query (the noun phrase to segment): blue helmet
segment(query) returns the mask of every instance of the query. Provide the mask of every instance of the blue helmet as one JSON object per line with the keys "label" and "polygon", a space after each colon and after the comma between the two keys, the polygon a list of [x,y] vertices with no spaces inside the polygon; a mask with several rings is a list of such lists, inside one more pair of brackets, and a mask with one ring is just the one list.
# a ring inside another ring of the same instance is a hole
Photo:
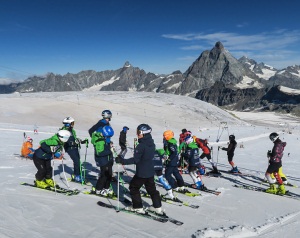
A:
{"label": "blue helmet", "polygon": [[124,126],[123,129],[124,133],[125,132],[130,129],[126,126]]}
{"label": "blue helmet", "polygon": [[112,137],[114,135],[114,131],[112,127],[108,125],[104,126],[101,130],[102,135],[105,137]]}

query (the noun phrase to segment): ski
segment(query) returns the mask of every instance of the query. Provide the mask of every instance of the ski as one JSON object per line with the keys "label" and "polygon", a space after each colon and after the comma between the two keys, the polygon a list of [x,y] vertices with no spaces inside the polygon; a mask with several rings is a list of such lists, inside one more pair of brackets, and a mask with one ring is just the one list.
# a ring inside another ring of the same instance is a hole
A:
{"label": "ski", "polygon": [[[107,196],[102,196],[104,195],[97,194],[91,191],[84,191],[81,193],[88,195],[93,195],[99,197],[105,198],[113,200],[118,200],[118,196],[116,194]],[[126,198],[119,198],[120,200],[120,202],[124,202],[124,203],[129,205],[133,203],[128,199]]]}
{"label": "ski", "polygon": [[72,179],[73,178],[71,178],[66,179],[70,182],[72,182],[83,185],[92,186],[92,183],[88,181],[86,181],[82,184],[81,182],[78,182]]}
{"label": "ski", "polygon": [[200,193],[196,193],[190,192],[190,191],[186,189],[183,191],[178,190],[178,191],[173,189],[174,192],[179,193],[185,195],[189,197],[193,197],[200,196],[202,195]]}
{"label": "ski", "polygon": [[50,191],[55,192],[61,194],[68,195],[66,196],[76,195],[80,193],[81,192],[77,189],[74,190],[70,189],[61,188],[60,186],[56,185],[56,188],[52,187],[42,188],[37,187],[35,184],[25,183],[27,182],[22,182],[21,185],[33,187],[38,189]]}
{"label": "ski", "polygon": [[102,207],[116,210],[118,212],[120,211],[126,213],[135,215],[146,218],[156,221],[164,223],[168,221],[168,219],[156,216],[154,216],[149,213],[148,212],[144,214],[131,211],[127,210],[124,208],[119,208],[118,210],[118,207],[110,204],[105,203],[101,201],[98,201],[97,204]]}
{"label": "ski", "polygon": [[188,183],[184,184],[190,188],[192,188],[198,190],[202,192],[213,194],[218,196],[219,194],[220,196],[221,192],[216,190],[208,189],[207,188],[202,190],[203,189],[199,189],[192,186],[194,185],[190,184],[186,184]]}
{"label": "ski", "polygon": [[[164,195],[160,194],[161,198],[162,201],[169,204],[177,206],[186,206],[194,209],[198,209],[200,207],[197,205],[189,204],[188,202],[184,201],[182,201],[176,197],[174,198],[176,199],[172,199],[165,196],[167,195]],[[142,198],[143,197],[150,198],[150,196],[147,192],[140,190]]]}
{"label": "ski", "polygon": [[[298,186],[290,183],[289,182],[286,184],[284,184],[284,186],[295,187],[293,188],[298,188]],[[263,180],[261,184],[262,185],[268,185],[269,183],[265,180]]]}
{"label": "ski", "polygon": [[238,185],[233,185],[234,187],[239,188],[250,190],[254,191],[261,192],[268,194],[284,197],[291,198],[296,200],[300,200],[300,195],[292,193],[288,191],[286,191],[286,194],[282,195],[283,194],[278,194],[266,193],[265,191],[266,189],[264,188],[252,185],[249,185],[242,184]]}
{"label": "ski", "polygon": [[176,219],[172,218],[168,216],[164,213],[163,214],[163,215],[157,213],[148,209],[146,211],[149,213],[154,215],[160,218],[168,220],[170,222],[175,224],[179,226],[184,224],[184,223]]}
{"label": "ski", "polygon": [[205,176],[210,177],[220,177],[223,175],[219,172],[220,173],[215,173],[211,171],[206,173],[205,172]]}

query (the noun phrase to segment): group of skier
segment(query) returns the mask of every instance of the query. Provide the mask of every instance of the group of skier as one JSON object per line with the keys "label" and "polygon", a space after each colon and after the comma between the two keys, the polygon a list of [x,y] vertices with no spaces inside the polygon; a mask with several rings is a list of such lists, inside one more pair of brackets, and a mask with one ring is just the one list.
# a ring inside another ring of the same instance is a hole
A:
{"label": "group of skier", "polygon": [[[131,158],[125,159],[127,149],[126,134],[129,128],[125,125],[120,133],[119,142],[121,150],[118,156],[114,156],[112,148],[112,143],[111,139],[114,135],[114,131],[110,124],[113,115],[109,109],[102,112],[102,119],[100,120],[88,130],[94,149],[94,157],[96,164],[100,169],[98,179],[91,192],[101,196],[110,196],[114,194],[111,184],[113,176],[113,167],[114,161],[123,165],[136,164],[136,171],[134,176],[130,182],[129,188],[133,206],[129,206],[125,209],[141,213],[145,213],[143,206],[140,192],[140,188],[144,186],[147,192],[151,197],[153,204],[149,209],[159,214],[163,213],[161,206],[161,196],[156,188],[154,176],[156,175],[159,181],[167,191],[167,196],[175,201],[177,200],[172,191],[185,192],[186,190],[184,181],[180,171],[186,163],[188,166],[188,173],[193,181],[192,187],[201,190],[207,190],[201,178],[205,173],[205,167],[200,161],[206,157],[212,166],[212,173],[220,173],[211,155],[212,148],[209,148],[207,140],[198,138],[189,131],[182,129],[178,144],[173,131],[167,129],[163,134],[163,148],[157,150],[151,134],[152,128],[147,124],[140,124],[137,128],[136,133],[138,141]],[[53,180],[53,169],[51,165],[51,159],[62,159],[64,151],[68,153],[74,164],[74,171],[71,177],[73,181],[83,183],[85,179],[83,175],[79,150],[81,144],[88,146],[89,141],[87,138],[83,140],[79,139],[74,128],[75,120],[71,117],[66,117],[63,121],[63,125],[56,134],[49,138],[40,142],[40,147],[33,151],[32,158],[37,170],[35,183],[37,187],[44,188],[56,186]],[[281,160],[284,148],[286,143],[281,141],[277,133],[272,133],[270,136],[271,141],[275,143],[272,151],[268,152],[270,163],[266,173],[266,177],[271,186],[265,192],[285,194],[285,190],[281,176],[278,173],[281,168]],[[232,168],[231,172],[235,173],[239,172],[237,166],[233,163],[234,151],[237,145],[234,135],[229,135],[229,143],[227,147],[217,147],[220,149],[227,151],[228,161]],[[275,186],[276,180],[279,185],[277,189]],[[165,174],[162,173],[165,167]],[[200,155],[200,148],[202,152]]]}

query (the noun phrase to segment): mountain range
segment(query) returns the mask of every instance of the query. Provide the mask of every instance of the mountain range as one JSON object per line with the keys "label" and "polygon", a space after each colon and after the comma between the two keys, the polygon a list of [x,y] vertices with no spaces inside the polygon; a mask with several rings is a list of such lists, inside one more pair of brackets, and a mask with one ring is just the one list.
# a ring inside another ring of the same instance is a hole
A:
{"label": "mountain range", "polygon": [[58,75],[50,73],[45,76],[36,76],[30,77],[23,82],[6,85],[0,85],[0,93],[10,93],[17,92],[21,93],[36,92],[75,91],[91,90],[110,91],[139,91],[185,95],[199,99],[227,109],[235,110],[250,111],[255,110],[262,111],[278,111],[286,113],[291,113],[300,117],[300,65],[295,65],[279,70],[263,63],[258,63],[254,60],[246,57],[245,56],[239,59],[234,58],[221,42],[216,42],[215,46],[210,50],[203,51],[200,55],[185,72],[175,71],[168,75],[158,75],[150,72],[148,73],[138,67],[134,67],[127,61],[122,68],[115,70],[107,70],[99,72],[92,70],[87,70],[74,74],[68,73],[64,75]]}

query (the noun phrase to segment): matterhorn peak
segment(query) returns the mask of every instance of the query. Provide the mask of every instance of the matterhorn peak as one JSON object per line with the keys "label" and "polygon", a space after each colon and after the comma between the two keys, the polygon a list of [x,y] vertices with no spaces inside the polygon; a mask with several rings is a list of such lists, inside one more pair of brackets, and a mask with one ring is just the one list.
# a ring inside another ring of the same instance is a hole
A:
{"label": "matterhorn peak", "polygon": [[130,61],[126,61],[123,67],[123,68],[126,67],[132,67],[132,65],[128,62]]}
{"label": "matterhorn peak", "polygon": [[224,48],[223,44],[219,41],[217,43],[216,41],[215,48],[216,48],[220,50],[223,50]]}

